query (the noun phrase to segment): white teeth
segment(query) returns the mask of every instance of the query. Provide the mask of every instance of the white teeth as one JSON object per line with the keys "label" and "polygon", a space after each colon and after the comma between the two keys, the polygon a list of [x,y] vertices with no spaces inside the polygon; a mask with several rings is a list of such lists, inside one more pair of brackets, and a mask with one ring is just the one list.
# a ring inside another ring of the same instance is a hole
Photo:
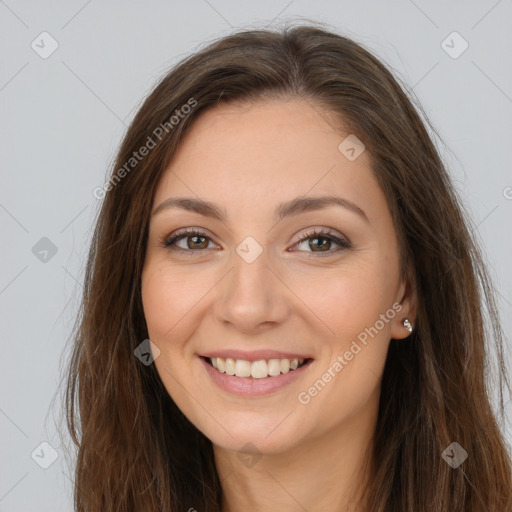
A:
{"label": "white teeth", "polygon": [[281,361],[278,359],[270,359],[268,363],[268,374],[272,376],[276,376],[280,374],[281,370]]}
{"label": "white teeth", "polygon": [[247,377],[251,376],[251,364],[249,361],[243,360],[236,360],[235,369],[235,373],[237,377]]}
{"label": "white teeth", "polygon": [[261,360],[257,361],[254,361],[251,366],[251,376],[254,378],[263,378],[268,376],[268,368],[267,364],[265,360]]}
{"label": "white teeth", "polygon": [[269,377],[287,373],[291,370],[296,370],[306,359],[280,359],[260,360],[252,362],[246,360],[227,358],[209,358],[213,367],[221,372],[232,376],[243,377],[251,377],[256,379]]}
{"label": "white teeth", "polygon": [[230,358],[226,358],[225,363],[225,370],[226,374],[231,375],[235,375],[235,360]]}

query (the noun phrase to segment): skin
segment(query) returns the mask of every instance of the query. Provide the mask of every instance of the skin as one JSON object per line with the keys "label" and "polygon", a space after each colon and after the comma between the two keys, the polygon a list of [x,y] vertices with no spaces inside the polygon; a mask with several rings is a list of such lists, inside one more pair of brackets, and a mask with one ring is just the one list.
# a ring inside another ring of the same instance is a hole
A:
{"label": "skin", "polygon": [[[371,446],[377,416],[380,382],[390,338],[403,339],[410,334],[400,321],[408,317],[414,327],[416,296],[407,279],[400,281],[397,239],[387,202],[371,170],[368,150],[351,162],[337,148],[348,134],[340,131],[334,117],[308,100],[293,98],[282,100],[264,100],[248,105],[220,103],[195,119],[159,184],[154,199],[153,210],[169,197],[188,196],[209,201],[226,210],[226,222],[176,208],[165,209],[152,216],[142,281],[143,306],[151,340],[161,351],[154,364],[172,399],[196,427],[212,440],[217,468],[223,489],[222,512],[259,511],[320,511],[361,510],[354,505],[359,492],[370,482],[371,466],[365,467],[365,456]],[[245,350],[274,349],[310,355],[315,359],[304,375],[285,388],[263,397],[241,398],[216,387],[197,355],[227,347]],[[324,374],[360,334],[396,304],[402,307],[362,348],[306,405],[297,398]],[[346,198],[364,210],[369,221],[340,206],[296,214],[276,223],[272,216],[277,204],[301,196],[314,197],[332,194]],[[184,251],[164,247],[161,242],[181,228],[200,227],[207,239],[182,238],[177,243]],[[249,265],[235,250],[248,235],[254,238],[264,251]],[[348,238],[352,248],[344,249],[330,240],[308,235],[320,227],[331,228],[336,236]]]}

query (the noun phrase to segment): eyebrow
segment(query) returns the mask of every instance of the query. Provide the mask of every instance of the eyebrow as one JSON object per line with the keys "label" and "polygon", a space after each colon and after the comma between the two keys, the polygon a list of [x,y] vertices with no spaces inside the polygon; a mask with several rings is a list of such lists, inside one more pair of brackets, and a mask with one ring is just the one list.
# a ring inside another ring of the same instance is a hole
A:
{"label": "eyebrow", "polygon": [[[371,224],[365,212],[358,206],[354,203],[346,199],[337,196],[329,195],[318,197],[298,197],[292,200],[279,204],[274,211],[274,221],[278,222],[287,217],[306,212],[320,210],[330,206],[336,205],[345,208],[361,217],[366,223]],[[213,203],[196,198],[190,197],[170,197],[162,202],[153,212],[153,216],[164,210],[171,208],[177,208],[192,212],[224,222],[227,217],[226,211],[220,208]]]}

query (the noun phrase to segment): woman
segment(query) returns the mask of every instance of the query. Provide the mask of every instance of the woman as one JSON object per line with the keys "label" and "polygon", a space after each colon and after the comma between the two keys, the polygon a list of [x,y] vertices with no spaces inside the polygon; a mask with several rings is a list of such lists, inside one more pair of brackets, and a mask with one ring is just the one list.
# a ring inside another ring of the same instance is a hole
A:
{"label": "woman", "polygon": [[512,509],[511,462],[490,402],[484,373],[488,348],[481,299],[485,299],[497,350],[500,392],[505,383],[501,328],[489,278],[448,175],[417,111],[386,67],[361,46],[344,37],[310,25],[281,31],[242,31],[215,42],[178,64],[149,95],[127,131],[109,181],[94,194],[104,198],[89,254],[81,315],[77,323],[66,397],[68,425],[77,448],[75,503],[76,511],[287,511],[428,512],[501,512]]}

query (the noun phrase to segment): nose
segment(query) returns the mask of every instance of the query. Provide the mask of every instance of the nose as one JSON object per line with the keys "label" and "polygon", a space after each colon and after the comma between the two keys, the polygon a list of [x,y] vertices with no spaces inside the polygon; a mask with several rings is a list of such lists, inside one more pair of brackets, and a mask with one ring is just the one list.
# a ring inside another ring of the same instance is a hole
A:
{"label": "nose", "polygon": [[288,317],[290,311],[291,291],[286,285],[282,276],[271,266],[265,250],[251,263],[246,261],[235,252],[232,259],[233,265],[232,269],[222,281],[219,295],[215,302],[215,312],[217,320],[236,329],[241,332],[258,332],[280,324]]}

